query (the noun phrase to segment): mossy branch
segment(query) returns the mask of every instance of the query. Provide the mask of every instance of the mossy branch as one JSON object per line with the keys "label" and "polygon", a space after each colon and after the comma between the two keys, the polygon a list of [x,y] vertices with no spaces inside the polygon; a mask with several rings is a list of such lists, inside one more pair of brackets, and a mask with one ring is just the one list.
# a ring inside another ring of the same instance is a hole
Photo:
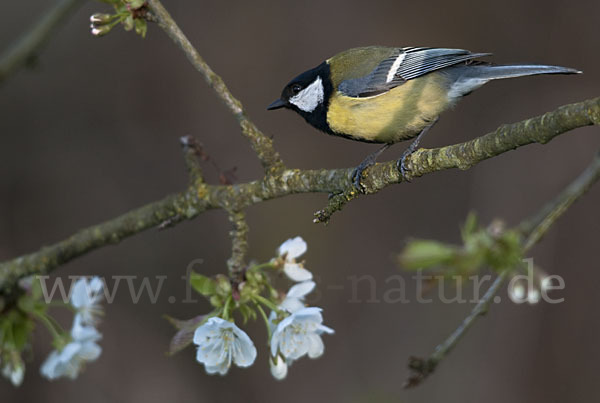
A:
{"label": "mossy branch", "polygon": [[[174,194],[105,222],[85,229],[58,243],[45,247],[33,253],[0,263],[0,294],[9,290],[19,278],[34,274],[44,274],[75,258],[98,248],[115,243],[150,228],[163,228],[174,225],[186,219],[191,219],[209,209],[221,208],[229,212],[241,213],[247,207],[264,201],[298,193],[326,193],[334,196],[330,200],[331,208],[325,209],[325,213],[317,218],[326,221],[332,213],[357,196],[351,180],[353,168],[308,170],[289,169],[284,166],[270,139],[253,124],[244,112],[242,105],[229,91],[222,80],[205,62],[158,0],[148,0],[153,18],[184,52],[192,64],[203,76],[218,96],[239,121],[243,133],[250,142],[266,170],[263,179],[235,185],[212,185],[204,182],[198,162],[194,160],[194,152],[189,138],[183,142],[186,164],[191,176],[191,184],[185,191]],[[597,98],[561,107],[555,111],[517,123],[500,127],[496,131],[467,142],[440,148],[418,150],[405,161],[412,178],[449,168],[466,169],[485,159],[493,157],[530,143],[545,143],[557,136],[575,128],[600,123],[600,98]],[[373,165],[364,174],[362,183],[367,194],[375,193],[387,186],[401,182],[401,177],[396,168],[395,161]]]}
{"label": "mossy branch", "polygon": [[[128,237],[167,222],[172,226],[185,219],[191,219],[209,209],[223,208],[229,211],[238,211],[260,202],[299,193],[341,193],[353,186],[350,178],[353,168],[310,170],[286,169],[280,173],[266,176],[261,180],[227,186],[202,183],[190,186],[186,191],[168,196],[163,199],[127,213],[119,217],[83,230],[58,243],[43,248],[36,252],[0,263],[0,292],[11,287],[18,278],[33,274],[43,274],[73,259],[97,248],[116,243]],[[407,160],[414,177],[450,168],[471,166],[483,160],[534,142],[545,143],[559,135],[575,128],[600,123],[600,97],[590,100],[563,106],[552,112],[517,123],[503,126],[491,133],[467,142],[434,149],[419,149]],[[369,193],[375,193],[389,185],[401,182],[401,178],[396,169],[395,160],[377,165],[368,170],[363,183]],[[458,162],[463,154],[468,161],[467,165]]]}
{"label": "mossy branch", "polygon": [[[432,149],[419,149],[406,159],[406,165],[409,171],[406,179],[411,179],[444,169],[455,168],[465,170],[484,160],[497,156],[505,152],[533,143],[546,144],[557,136],[576,128],[591,125],[600,125],[600,98],[595,98],[586,101],[562,106],[554,111],[516,123],[503,125],[492,132],[472,140],[454,145]],[[363,181],[369,192],[377,191],[392,183],[398,183],[401,178],[394,161],[382,164],[378,164],[371,168]]]}

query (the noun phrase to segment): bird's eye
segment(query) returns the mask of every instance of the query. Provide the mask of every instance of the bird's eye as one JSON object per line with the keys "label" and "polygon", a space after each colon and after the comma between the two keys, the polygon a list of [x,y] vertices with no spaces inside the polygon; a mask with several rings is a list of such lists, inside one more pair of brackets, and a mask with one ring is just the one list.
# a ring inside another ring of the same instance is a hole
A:
{"label": "bird's eye", "polygon": [[296,94],[300,92],[302,88],[299,84],[296,84],[292,85],[291,89],[294,94]]}

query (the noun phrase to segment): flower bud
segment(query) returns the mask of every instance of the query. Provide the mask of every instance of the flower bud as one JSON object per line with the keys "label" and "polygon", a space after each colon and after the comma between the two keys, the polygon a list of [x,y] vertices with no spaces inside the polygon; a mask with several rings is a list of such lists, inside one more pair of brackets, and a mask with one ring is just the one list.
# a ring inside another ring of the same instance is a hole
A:
{"label": "flower bud", "polygon": [[98,26],[92,25],[91,28],[91,32],[93,36],[99,37],[103,36],[110,32],[111,28],[110,26],[106,25]]}
{"label": "flower bud", "polygon": [[124,28],[126,31],[130,31],[134,28],[135,24],[133,16],[129,15],[130,16],[127,16],[123,22]]}
{"label": "flower bud", "polygon": [[278,354],[274,360],[272,356],[269,361],[271,372],[274,378],[278,380],[282,380],[286,377],[288,370],[288,366],[284,359],[279,355]]}
{"label": "flower bud", "polygon": [[216,283],[216,293],[221,296],[228,296],[231,292],[231,284],[229,279],[226,275],[219,274],[215,277]]}
{"label": "flower bud", "polygon": [[211,305],[217,308],[219,308],[223,306],[223,299],[216,295],[214,295],[210,297],[210,301],[209,299]]}
{"label": "flower bud", "polygon": [[527,302],[530,304],[537,304],[540,300],[541,298],[539,290],[535,289],[531,289],[527,296]]}
{"label": "flower bud", "polygon": [[135,32],[143,38],[145,37],[147,30],[147,24],[145,20],[139,19],[135,19]]}
{"label": "flower bud", "polygon": [[90,16],[90,22],[94,25],[98,26],[100,25],[104,25],[110,23],[113,17],[113,16],[108,14],[102,13],[96,13]]}

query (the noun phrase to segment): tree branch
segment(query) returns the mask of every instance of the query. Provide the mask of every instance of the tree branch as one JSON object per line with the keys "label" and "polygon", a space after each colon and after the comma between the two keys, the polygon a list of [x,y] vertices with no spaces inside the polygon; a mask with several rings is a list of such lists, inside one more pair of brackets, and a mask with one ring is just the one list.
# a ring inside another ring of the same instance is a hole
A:
{"label": "tree branch", "polygon": [[[445,147],[432,149],[418,149],[406,159],[405,164],[408,170],[406,177],[409,180],[426,174],[445,169],[454,168],[465,170],[480,162],[525,145],[536,143],[544,144],[561,134],[579,127],[590,125],[600,125],[600,97],[582,102],[563,106],[552,112],[516,123],[501,126],[493,132],[469,141]],[[402,178],[397,168],[395,160],[386,163],[376,164],[365,171],[361,183],[366,194],[377,192],[389,185],[401,182]],[[340,210],[350,201],[356,198],[361,194],[347,186],[344,192],[333,196],[324,209],[315,213],[315,222],[328,222],[332,214]]]}
{"label": "tree branch", "polygon": [[204,60],[175,22],[166,9],[164,8],[159,0],[149,0],[148,3],[159,25],[167,34],[183,51],[194,67],[202,74],[209,85],[237,119],[244,135],[250,142],[252,147],[265,169],[267,174],[274,174],[280,172],[285,168],[279,155],[273,147],[273,141],[258,129],[249,119],[245,113],[241,102],[235,98],[226,86],[220,76],[216,74]]}
{"label": "tree branch", "polygon": [[[260,202],[299,193],[340,193],[353,186],[351,179],[353,168],[309,170],[287,169],[278,174],[269,175],[261,180],[235,185],[222,186],[203,183],[130,212],[101,224],[87,228],[56,244],[43,248],[38,251],[0,264],[0,293],[11,287],[18,278],[33,274],[43,274],[77,257],[103,246],[116,243],[125,238],[166,222],[174,225],[181,221],[195,217],[208,209],[221,208],[237,211]],[[407,160],[414,177],[458,166],[457,155],[465,154],[470,162],[468,166],[532,142],[546,142],[568,130],[584,126],[600,123],[600,97],[561,107],[555,111],[517,123],[503,126],[494,132],[467,142],[440,148],[418,150]],[[391,184],[400,182],[401,178],[396,169],[395,161],[374,165],[362,181],[369,193],[374,193]],[[481,144],[494,145],[492,152]]]}
{"label": "tree branch", "polygon": [[[103,246],[119,242],[123,239],[152,227],[164,228],[194,217],[209,209],[222,208],[230,212],[241,212],[244,208],[263,201],[297,193],[322,192],[334,195],[324,213],[317,216],[317,220],[327,221],[332,213],[342,208],[344,204],[358,196],[356,192],[352,193],[353,185],[350,178],[354,169],[311,170],[286,169],[274,148],[271,140],[256,128],[243,111],[242,105],[229,91],[222,80],[204,61],[158,0],[148,0],[154,16],[164,30],[183,51],[191,62],[239,121],[243,133],[249,140],[266,171],[266,176],[261,180],[235,185],[220,186],[207,184],[203,181],[200,168],[191,149],[184,144],[186,163],[193,182],[186,191],[172,195],[108,221],[85,229],[60,242],[33,253],[0,263],[0,294],[12,287],[19,278],[34,274],[43,274],[77,257]],[[483,160],[524,145],[536,142],[545,143],[560,134],[578,127],[600,123],[600,97],[586,101],[564,106],[553,112],[515,124],[502,126],[494,132],[468,142],[436,149],[419,149],[407,159],[406,163],[412,178],[440,170],[456,167],[466,169]],[[375,193],[387,186],[402,181],[394,161],[374,165],[364,173],[362,184],[367,194]]]}
{"label": "tree branch", "polygon": [[229,276],[231,281],[236,284],[240,284],[242,281],[244,272],[246,268],[245,259],[248,249],[248,245],[247,240],[249,228],[247,223],[245,214],[240,211],[231,211],[229,214],[229,219],[233,227],[230,232],[230,236],[232,241],[232,255],[228,261]]}
{"label": "tree branch", "polygon": [[5,52],[0,58],[0,84],[13,73],[30,62],[49,40],[51,36],[56,30],[75,9],[83,3],[83,0],[61,0],[45,15],[40,20],[29,32],[25,34]]}
{"label": "tree branch", "polygon": [[[592,185],[600,179],[600,152],[598,152],[590,165],[553,200],[530,218],[518,226],[524,236],[523,247],[523,253],[529,251],[531,247],[537,243],[549,229],[570,206],[590,189]],[[408,366],[413,372],[405,384],[405,388],[415,387],[436,370],[437,366],[452,350],[479,317],[485,315],[494,297],[509,274],[509,270],[499,273],[496,279],[470,313],[456,329],[441,343],[437,346],[432,354],[428,358],[410,357]]]}
{"label": "tree branch", "polygon": [[[469,141],[445,147],[433,149],[419,149],[406,159],[405,164],[408,169],[407,179],[419,177],[429,173],[445,169],[454,168],[465,170],[482,161],[499,155],[522,146],[534,143],[544,144],[561,134],[579,127],[590,125],[600,125],[600,98],[594,98],[586,101],[562,106],[554,111],[516,123],[501,126],[493,132]],[[362,182],[370,192],[377,191],[390,184],[400,182],[401,178],[394,161],[382,164],[377,164],[367,171]]]}

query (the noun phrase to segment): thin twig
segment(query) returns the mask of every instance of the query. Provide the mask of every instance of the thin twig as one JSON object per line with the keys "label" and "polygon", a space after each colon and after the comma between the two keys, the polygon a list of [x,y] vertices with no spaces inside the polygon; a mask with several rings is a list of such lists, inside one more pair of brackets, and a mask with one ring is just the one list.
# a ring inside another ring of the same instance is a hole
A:
{"label": "thin twig", "polygon": [[202,74],[209,85],[215,92],[237,119],[244,135],[250,142],[252,147],[265,169],[267,174],[273,174],[281,172],[284,168],[283,163],[279,155],[273,146],[273,141],[263,133],[250,121],[245,113],[241,102],[235,98],[229,90],[220,76],[216,74],[204,60],[175,22],[168,12],[163,6],[159,0],[149,0],[148,3],[159,25],[167,34],[183,51],[194,67]]}
{"label": "thin twig", "polygon": [[503,283],[508,273],[506,271],[499,274],[484,295],[470,313],[463,321],[443,342],[438,345],[430,356],[425,359],[417,357],[410,357],[408,366],[413,372],[403,386],[405,388],[410,388],[418,385],[434,371],[441,360],[443,360],[452,350],[474,323],[478,317],[482,316],[487,312],[494,297]]}
{"label": "thin twig", "polygon": [[183,149],[184,154],[184,158],[190,179],[191,185],[196,186],[204,183],[204,179],[202,169],[200,164],[200,160],[202,153],[202,147],[193,136],[184,136],[180,138],[180,143]]}
{"label": "thin twig", "polygon": [[[351,175],[353,168],[310,170],[288,169],[276,175],[267,176],[263,180],[225,186],[203,184],[129,212],[119,217],[85,229],[60,242],[43,248],[35,252],[0,263],[0,293],[12,287],[19,278],[34,274],[43,274],[75,258],[100,247],[116,243],[127,237],[131,236],[170,220],[171,226],[186,219],[191,219],[209,209],[222,208],[235,211],[268,200],[299,193],[340,193],[352,186]],[[422,156],[410,162],[412,172],[417,172],[421,175],[454,167],[447,163],[446,154],[454,154],[450,150],[458,149],[468,152],[472,161],[480,161],[531,143],[528,128],[534,130],[539,141],[546,142],[564,132],[579,127],[600,123],[600,97],[590,100],[563,106],[552,112],[511,125],[505,125],[494,132],[486,135],[486,142],[492,143],[496,141],[503,145],[494,149],[494,154],[490,154],[487,148],[478,147],[479,138],[461,144],[428,150],[417,150],[416,153],[427,154],[426,169],[422,170],[419,165]],[[375,193],[387,186],[402,181],[395,166],[395,161],[371,166],[371,172],[363,178],[362,184],[369,187],[369,193]],[[564,122],[557,128],[555,114]]]}
{"label": "thin twig", "polygon": [[322,223],[327,224],[334,213],[342,210],[345,205],[359,196],[360,192],[354,187],[351,187],[340,193],[330,195],[326,207],[314,213],[313,223]]}
{"label": "thin twig", "polygon": [[591,186],[600,179],[600,152],[598,152],[592,162],[580,176],[571,183],[553,200],[545,206],[535,215],[530,219],[521,224],[520,228],[523,233],[528,234],[528,238],[524,245],[524,249],[527,250],[540,240],[554,222],[577,200],[588,191]]}
{"label": "thin twig", "polygon": [[[519,227],[524,236],[523,247],[523,253],[529,251],[531,247],[537,243],[549,229],[567,210],[571,205],[590,189],[592,185],[600,179],[600,151],[588,167],[573,181],[552,201],[529,219],[524,221]],[[464,320],[444,341],[437,346],[432,354],[428,358],[410,357],[408,366],[413,371],[403,387],[407,388],[417,386],[435,370],[437,366],[452,350],[479,317],[486,313],[495,295],[509,274],[508,270],[500,273],[482,298]]]}
{"label": "thin twig", "polygon": [[25,34],[4,53],[0,58],[0,83],[7,79],[10,75],[33,60],[48,41],[56,30],[77,7],[83,4],[83,0],[61,0],[48,12],[39,21],[30,31]]}
{"label": "thin twig", "polygon": [[232,254],[228,261],[229,277],[234,285],[240,284],[246,267],[245,259],[248,249],[248,244],[247,240],[249,228],[245,217],[245,213],[241,211],[233,211],[229,213],[229,219],[233,227],[230,233],[232,244]]}

